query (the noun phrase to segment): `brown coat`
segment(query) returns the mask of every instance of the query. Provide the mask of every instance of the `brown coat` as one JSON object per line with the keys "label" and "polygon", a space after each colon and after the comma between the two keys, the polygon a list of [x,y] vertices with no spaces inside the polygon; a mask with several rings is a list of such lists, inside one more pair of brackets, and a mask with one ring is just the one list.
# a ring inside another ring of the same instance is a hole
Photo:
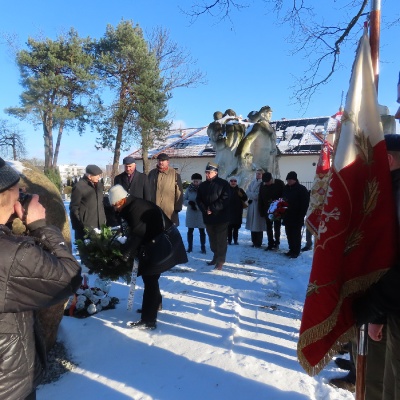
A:
{"label": "brown coat", "polygon": [[151,200],[162,209],[167,216],[178,226],[179,224],[179,219],[178,212],[182,211],[183,199],[183,188],[180,174],[177,173],[174,168],[168,166],[168,170],[164,172],[159,171],[158,168],[151,170],[148,176],[151,193]]}

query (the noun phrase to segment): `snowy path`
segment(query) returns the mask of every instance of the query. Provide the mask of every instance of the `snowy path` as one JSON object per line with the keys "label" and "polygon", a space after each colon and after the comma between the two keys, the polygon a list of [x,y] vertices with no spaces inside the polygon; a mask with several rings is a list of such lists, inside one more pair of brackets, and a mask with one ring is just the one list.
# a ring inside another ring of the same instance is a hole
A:
{"label": "snowy path", "polygon": [[[327,379],[341,374],[332,364],[316,377],[308,377],[297,363],[296,346],[306,283],[309,273],[311,254],[303,254],[296,260],[289,260],[282,254],[251,248],[248,231],[242,230],[240,234],[240,246],[229,246],[226,265],[222,271],[214,272],[205,262],[211,256],[199,254],[199,244],[195,242],[195,252],[189,255],[189,263],[185,266],[179,266],[162,275],[160,281],[163,297],[163,311],[159,313],[158,329],[150,332],[128,329],[125,325],[127,320],[138,319],[136,312],[128,313],[126,309],[128,286],[122,283],[113,283],[110,295],[119,297],[121,301],[116,310],[105,311],[84,320],[63,318],[59,337],[65,341],[79,367],[72,373],[64,375],[58,382],[41,387],[38,393],[38,400],[61,400],[75,398],[114,400],[131,399],[204,400],[239,399],[298,400],[353,399],[351,393],[335,389],[326,384]],[[138,278],[134,310],[140,306],[143,288],[142,280]]]}

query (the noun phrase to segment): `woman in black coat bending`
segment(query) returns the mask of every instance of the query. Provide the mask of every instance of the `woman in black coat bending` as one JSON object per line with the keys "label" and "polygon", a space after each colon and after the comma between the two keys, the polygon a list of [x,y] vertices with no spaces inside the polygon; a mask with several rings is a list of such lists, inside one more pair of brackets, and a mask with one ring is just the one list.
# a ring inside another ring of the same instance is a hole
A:
{"label": "woman in black coat bending", "polygon": [[[130,229],[128,238],[125,246],[124,259],[132,259],[137,257],[141,246],[150,241],[164,230],[170,227],[172,223],[159,207],[152,202],[129,195],[121,185],[116,185],[109,189],[109,196],[110,202],[121,218],[126,221]],[[152,330],[156,328],[157,313],[162,299],[158,281],[162,270],[155,270],[139,262],[138,276],[142,275],[144,286],[141,320],[129,324],[131,327]]]}

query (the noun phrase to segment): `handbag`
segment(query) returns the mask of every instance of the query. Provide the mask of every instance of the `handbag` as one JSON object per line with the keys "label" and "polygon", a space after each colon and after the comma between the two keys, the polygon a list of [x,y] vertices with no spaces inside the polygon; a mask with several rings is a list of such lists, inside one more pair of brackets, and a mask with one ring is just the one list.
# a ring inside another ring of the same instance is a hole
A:
{"label": "handbag", "polygon": [[163,231],[157,235],[152,239],[143,245],[139,257],[141,265],[141,275],[150,275],[163,272],[173,267],[178,264],[186,263],[188,260],[185,248],[181,236],[177,227],[173,224],[167,229],[165,229],[165,217],[161,209],[163,224]]}

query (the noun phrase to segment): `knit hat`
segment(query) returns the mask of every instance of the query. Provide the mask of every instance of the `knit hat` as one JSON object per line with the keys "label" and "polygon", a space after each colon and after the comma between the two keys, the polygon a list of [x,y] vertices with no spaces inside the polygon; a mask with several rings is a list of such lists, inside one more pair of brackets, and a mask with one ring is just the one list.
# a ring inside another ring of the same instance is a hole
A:
{"label": "knit hat", "polygon": [[131,164],[135,164],[136,163],[135,159],[131,156],[128,156],[124,158],[123,161],[123,165]]}
{"label": "knit hat", "polygon": [[206,167],[205,171],[214,171],[218,172],[218,164],[217,164],[210,162],[209,162]]}
{"label": "knit hat", "polygon": [[272,174],[269,172],[265,172],[262,176],[262,180],[263,182],[267,182],[271,181],[272,178]]}
{"label": "knit hat", "polygon": [[1,158],[0,159],[0,193],[10,188],[20,181],[20,176],[18,172],[16,171],[11,167]]}
{"label": "knit hat", "polygon": [[297,173],[293,171],[291,171],[287,174],[286,179],[287,180],[291,180],[289,179],[296,180],[297,180]]}
{"label": "knit hat", "polygon": [[157,156],[157,160],[163,161],[168,160],[169,160],[169,156],[165,153],[161,153]]}
{"label": "knit hat", "polygon": [[87,165],[86,169],[86,173],[90,175],[94,175],[94,176],[102,174],[104,172],[96,165]]}
{"label": "knit hat", "polygon": [[194,173],[191,177],[191,180],[202,180],[202,175],[198,173]]}
{"label": "knit hat", "polygon": [[108,194],[109,196],[109,200],[111,205],[114,205],[119,201],[128,196],[128,192],[120,185],[119,184],[112,186],[109,190]]}
{"label": "knit hat", "polygon": [[384,137],[386,144],[387,150],[390,151],[400,151],[400,135],[398,134],[385,134]]}

